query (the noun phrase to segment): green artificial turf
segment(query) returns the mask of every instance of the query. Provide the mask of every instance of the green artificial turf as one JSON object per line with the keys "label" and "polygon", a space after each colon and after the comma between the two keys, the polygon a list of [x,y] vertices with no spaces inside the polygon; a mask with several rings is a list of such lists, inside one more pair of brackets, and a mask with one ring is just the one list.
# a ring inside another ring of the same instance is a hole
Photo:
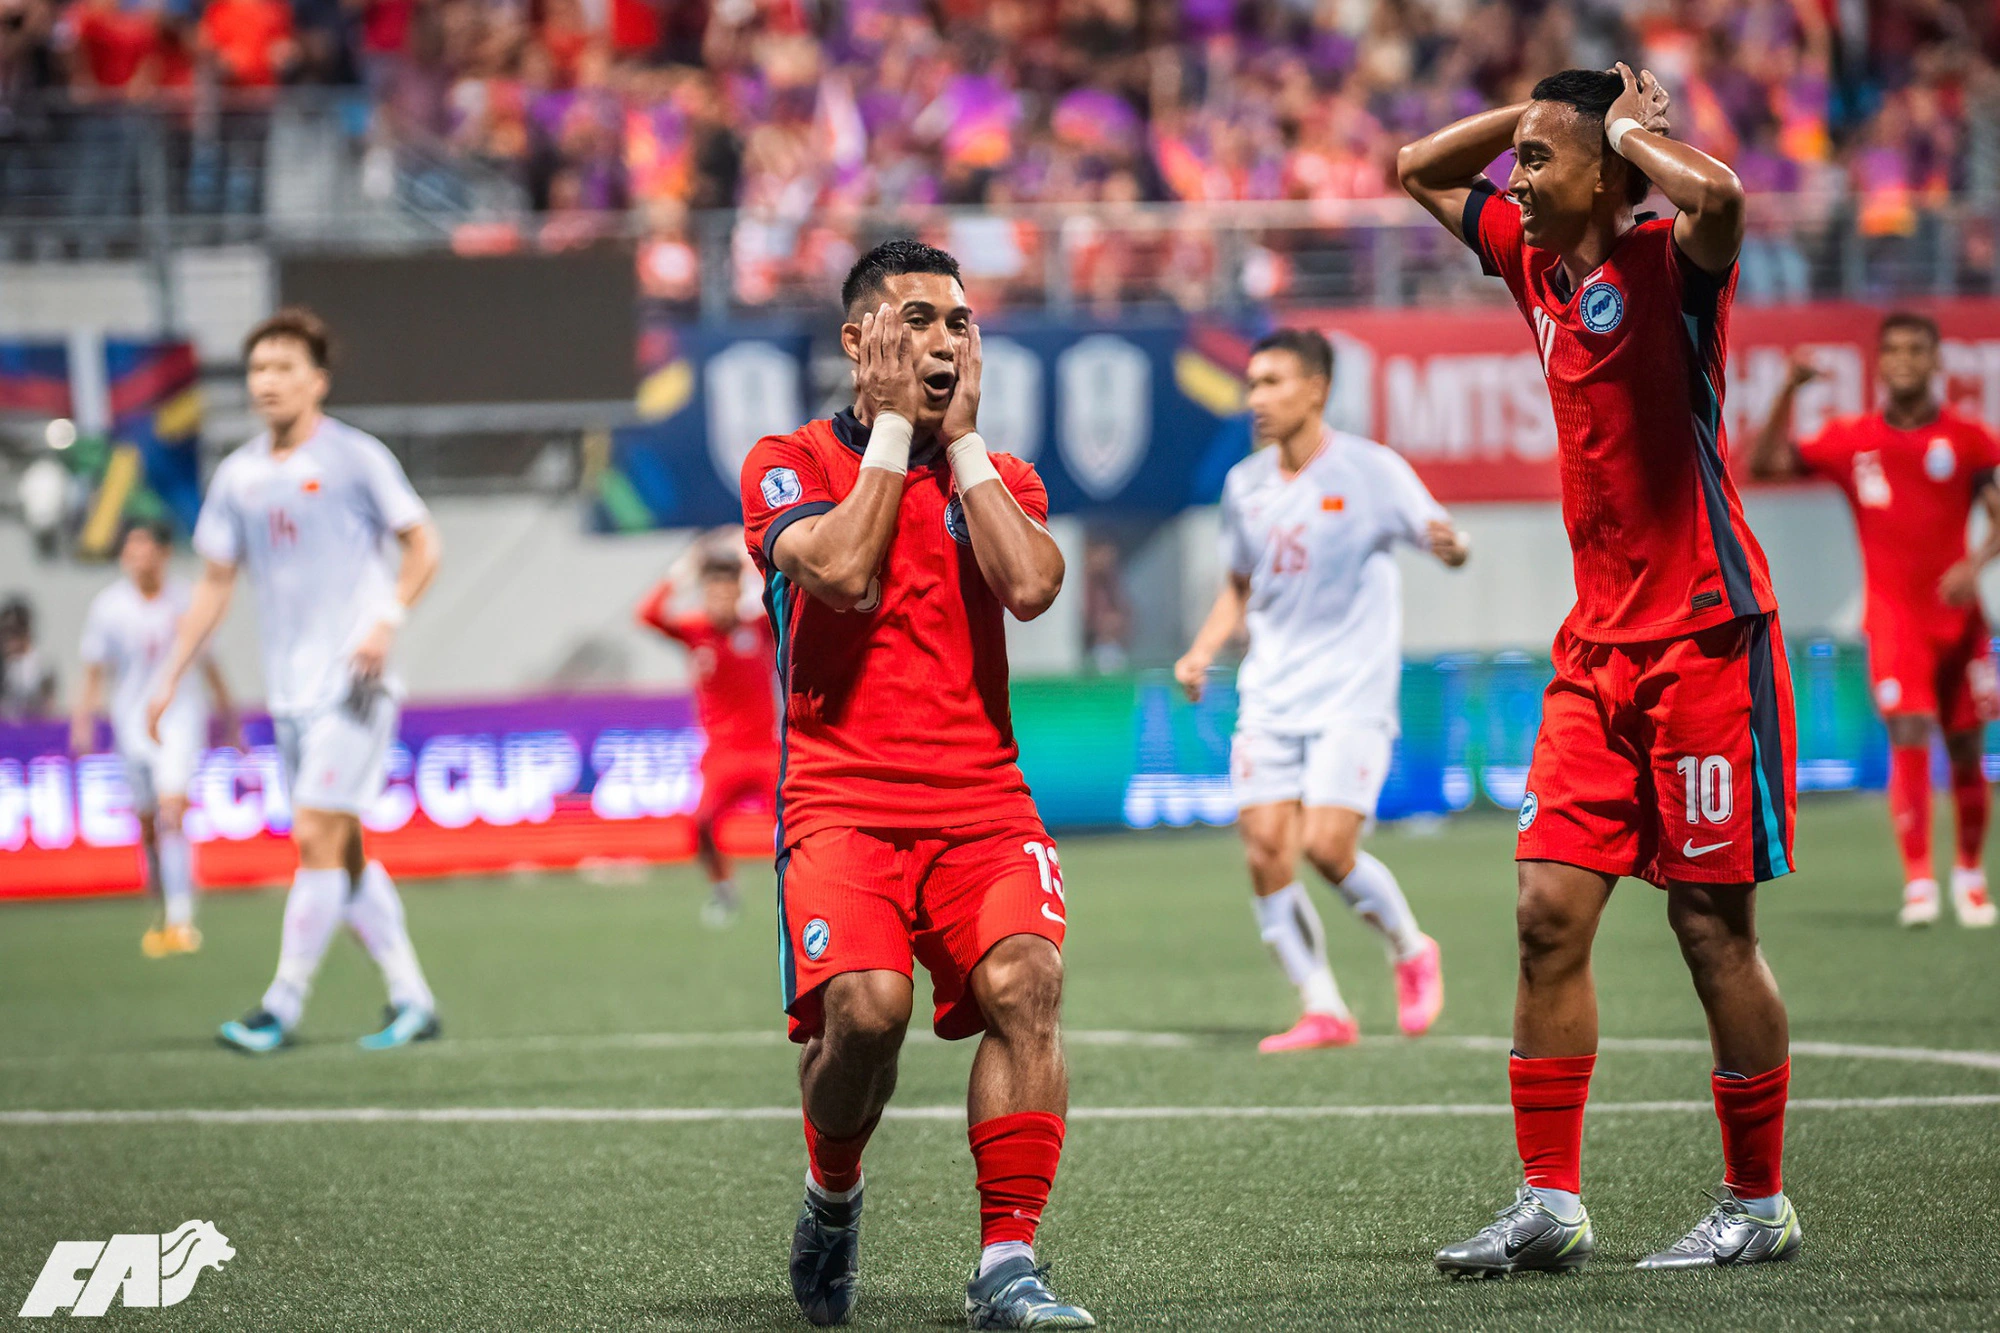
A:
{"label": "green artificial turf", "polygon": [[[380,988],[363,954],[345,941],[331,955],[296,1049],[256,1060],[215,1048],[213,1026],[254,1004],[275,957],[280,894],[219,895],[203,903],[201,955],[149,963],[136,948],[147,910],[135,901],[0,907],[0,1110],[375,1107],[771,1108],[771,1116],[683,1123],[0,1123],[0,1318],[19,1308],[52,1244],[213,1220],[238,1253],[175,1308],[109,1312],[108,1325],[152,1328],[746,1329],[798,1327],[783,1268],[803,1167],[790,1048],[780,1037],[772,905],[761,891],[733,932],[703,931],[698,877],[682,867],[619,885],[553,875],[405,885],[410,921],[448,1024],[435,1046],[370,1056],[351,1041],[379,1021]],[[1040,1247],[1060,1289],[1116,1328],[1734,1328],[2000,1327],[2000,1106],[1795,1109],[1786,1172],[1808,1234],[1801,1262],[1753,1271],[1638,1275],[1629,1262],[1692,1225],[1721,1171],[1715,1122],[1702,1110],[1600,1111],[1588,1126],[1585,1176],[1600,1249],[1581,1276],[1451,1285],[1430,1269],[1431,1250],[1480,1226],[1510,1195],[1517,1170],[1506,1116],[1387,1113],[1356,1117],[1075,1119]],[[1375,840],[1444,953],[1449,1002],[1432,1039],[1396,1038],[1390,974],[1378,945],[1330,896],[1322,899],[1338,976],[1368,1038],[1353,1050],[1259,1058],[1254,1042],[1292,1018],[1292,997],[1256,938],[1235,841],[1227,831],[1076,837],[1064,841],[1073,1099],[1076,1108],[1504,1105],[1504,1040],[1509,1024],[1513,977],[1511,821],[1488,816]],[[1764,938],[1801,1042],[2000,1052],[2000,932],[1896,929],[1897,869],[1877,800],[1819,799],[1802,811],[1797,875],[1762,894]],[[886,1122],[870,1148],[861,1327],[956,1327],[977,1219],[962,1122],[937,1117]],[[1597,957],[1606,1037],[1679,1039],[1661,1049],[1607,1048],[1592,1093],[1599,1104],[1707,1099],[1703,1027],[1655,890],[1628,882],[1606,915]],[[2000,1094],[2000,1068],[1923,1059],[1800,1053],[1793,1095],[1817,1100]],[[959,1104],[971,1047],[917,1039],[906,1049],[898,1107]]]}

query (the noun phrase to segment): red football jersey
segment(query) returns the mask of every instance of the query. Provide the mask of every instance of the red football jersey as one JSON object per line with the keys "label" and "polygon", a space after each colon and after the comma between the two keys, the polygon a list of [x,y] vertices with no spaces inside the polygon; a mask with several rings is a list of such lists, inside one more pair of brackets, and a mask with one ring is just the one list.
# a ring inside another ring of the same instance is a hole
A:
{"label": "red football jersey", "polygon": [[[766,605],[776,629],[785,702],[780,818],[782,846],[826,827],[944,828],[1036,814],[1019,767],[1009,702],[1003,608],[977,566],[948,463],[939,453],[912,458],[897,523],[867,608],[840,613],[793,585],[770,559],[773,543],[789,523],[833,509],[855,486],[869,431],[846,411],[831,420],[814,421],[787,437],[766,437],[750,452],[740,474],[747,546],[766,579]],[[994,454],[994,466],[1026,514],[1041,524],[1047,520],[1047,491],[1030,465],[1007,454]]]}
{"label": "red football jersey", "polygon": [[1946,634],[1957,633],[1982,616],[1978,604],[1952,608],[1938,599],[1937,583],[1948,568],[1968,554],[1968,522],[1977,494],[2000,463],[2000,448],[1984,425],[1946,409],[1929,425],[1909,430],[1891,427],[1879,413],[1837,420],[1798,448],[1805,467],[1839,485],[1851,506],[1861,549],[1866,587],[1864,627],[1874,634],[1905,627]]}
{"label": "red football jersey", "polygon": [[1577,601],[1565,624],[1579,638],[1609,644],[1682,636],[1727,620],[1777,609],[1765,557],[1745,521],[1728,469],[1722,414],[1727,319],[1736,275],[1711,276],[1681,254],[1667,220],[1642,221],[1621,238],[1606,261],[1572,291],[1558,254],[1525,245],[1518,205],[1489,188],[1470,195],[1461,229],[1489,274],[1503,278],[1532,328],[1550,393],[1558,433],[1563,515],[1573,551]]}
{"label": "red football jersey", "polygon": [[749,619],[724,632],[702,614],[674,618],[667,609],[674,590],[670,582],[662,582],[638,609],[641,622],[688,647],[693,669],[698,720],[707,738],[709,753],[766,751],[776,747],[775,646],[768,622]]}

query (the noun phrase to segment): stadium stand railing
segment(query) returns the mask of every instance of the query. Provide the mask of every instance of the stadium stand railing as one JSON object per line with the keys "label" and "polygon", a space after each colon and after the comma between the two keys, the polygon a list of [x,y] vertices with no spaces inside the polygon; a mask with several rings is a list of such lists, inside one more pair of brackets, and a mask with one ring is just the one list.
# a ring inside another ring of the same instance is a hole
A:
{"label": "stadium stand railing", "polygon": [[[169,102],[108,107],[54,98],[16,106],[0,145],[0,258],[147,257],[178,247],[247,242],[294,249],[451,250],[467,254],[548,251],[614,242],[633,245],[643,293],[655,304],[708,318],[825,307],[853,255],[887,234],[920,234],[959,253],[979,307],[1099,312],[1154,308],[1223,313],[1279,302],[1388,307],[1499,300],[1464,252],[1401,196],[1328,202],[1110,203],[867,211],[767,206],[696,212],[653,205],[612,212],[571,209],[534,213],[522,188],[500,168],[414,132],[385,133],[364,92],[303,89],[259,97],[196,95]],[[1991,294],[2000,289],[2000,199],[1983,194],[1874,196],[1853,193],[1755,196],[1740,297],[1753,302]]]}

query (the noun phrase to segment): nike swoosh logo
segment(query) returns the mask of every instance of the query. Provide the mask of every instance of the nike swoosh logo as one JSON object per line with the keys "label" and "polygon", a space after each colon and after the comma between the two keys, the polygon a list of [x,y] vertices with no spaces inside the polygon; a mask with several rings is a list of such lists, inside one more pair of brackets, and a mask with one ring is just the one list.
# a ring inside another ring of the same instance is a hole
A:
{"label": "nike swoosh logo", "polygon": [[1045,902],[1041,907],[1042,914],[1048,919],[1058,924],[1066,926],[1066,918],[1051,910]]}
{"label": "nike swoosh logo", "polygon": [[1684,856],[1691,859],[1700,857],[1714,851],[1728,847],[1732,844],[1727,841],[1696,847],[1690,837],[1685,841],[1681,850]]}

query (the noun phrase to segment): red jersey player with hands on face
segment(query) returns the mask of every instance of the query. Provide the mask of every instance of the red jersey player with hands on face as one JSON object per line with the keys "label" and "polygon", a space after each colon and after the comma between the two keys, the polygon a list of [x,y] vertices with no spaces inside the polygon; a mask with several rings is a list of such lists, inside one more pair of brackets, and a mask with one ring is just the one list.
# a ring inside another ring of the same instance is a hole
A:
{"label": "red jersey player with hands on face", "polygon": [[[1781,1182],[1783,1120],[1789,1073],[1787,1016],[1755,934],[1755,883],[1789,873],[1794,802],[1792,694],[1767,567],[1727,472],[1722,420],[1726,327],[1744,225],[1744,190],[1727,166],[1666,136],[1666,94],[1649,72],[1636,76],[1621,63],[1615,72],[1571,70],[1541,80],[1525,102],[1476,114],[1401,149],[1398,166],[1404,187],[1505,282],[1527,319],[1546,374],[1558,434],[1563,518],[1572,544],[1577,601],[1553,643],[1554,669],[1517,825],[1519,974],[1509,1081],[1526,1184],[1490,1227],[1437,1253],[1439,1270],[1460,1277],[1579,1267],[1594,1241],[1579,1195],[1583,1114],[1599,1037],[1591,941],[1618,877],[1635,875],[1666,890],[1668,915],[1710,1026],[1726,1183],[1715,1209],[1678,1242],[1640,1261],[1641,1269],[1672,1269],[1790,1258],[1802,1234]],[[1670,221],[1633,213],[1654,185],[1680,212]],[[1515,155],[1504,195],[1487,183],[1485,168],[1510,147]]]}
{"label": "red jersey player with hands on face", "polygon": [[[637,610],[639,622],[688,648],[699,722],[707,742],[701,761],[702,793],[694,815],[700,860],[711,882],[711,898],[703,911],[703,922],[718,929],[733,923],[740,905],[728,858],[720,849],[715,831],[721,817],[738,809],[771,809],[778,780],[774,640],[768,621],[742,616],[744,561],[732,531],[727,547],[715,536],[692,544],[672,573],[653,589]],[[672,605],[692,571],[699,578],[700,610],[676,615]]]}
{"label": "red jersey player with hands on face", "polygon": [[1010,715],[1003,613],[1030,620],[1049,608],[1061,587],[1065,562],[1046,529],[1047,491],[1028,463],[989,451],[976,431],[981,344],[951,255],[913,240],[879,245],[856,262],[843,287],[842,347],[854,365],[855,407],[754,447],[741,470],[747,544],[766,581],[766,605],[776,631],[784,710],[778,846],[782,987],[800,1063],[808,1174],[790,1256],[794,1295],[813,1324],[844,1323],[856,1302],[862,1154],[896,1083],[898,1055],[913,1008],[912,954],[932,976],[934,1030],[948,1040],[984,1033],[972,1062],[967,1116],[980,1205],[981,1255],[965,1295],[972,1328],[1091,1328],[1093,1318],[1051,1294],[1031,1248],[1063,1145],[1068,1086],[1059,1031],[1065,908],[1058,856],[1019,771]]}
{"label": "red jersey player with hands on face", "polygon": [[[1939,368],[1939,331],[1925,315],[1896,312],[1882,322],[1878,336],[1878,373],[1887,396],[1881,411],[1832,422],[1810,440],[1794,445],[1790,433],[1795,393],[1818,373],[1804,356],[1796,360],[1751,455],[1752,473],[1762,477],[1818,475],[1840,486],[1852,510],[1862,552],[1865,581],[1864,631],[1868,640],[1875,698],[1890,736],[1889,804],[1904,864],[1905,887],[1900,919],[1905,926],[1929,925],[1940,916],[1940,895],[1931,860],[1931,741],[1933,728],[1942,729],[1957,819],[1956,857],[1950,883],[1958,921],[1966,927],[1992,927],[1996,916],[1982,865],[1990,796],[1982,766],[1984,729],[1999,708],[1988,628],[1978,600],[1978,573],[2000,553],[2000,487],[1993,482],[2000,449],[1986,427],[1939,404],[1932,387]],[[1968,519],[1977,503],[1989,516],[1988,534],[1976,550],[1967,551]]]}

